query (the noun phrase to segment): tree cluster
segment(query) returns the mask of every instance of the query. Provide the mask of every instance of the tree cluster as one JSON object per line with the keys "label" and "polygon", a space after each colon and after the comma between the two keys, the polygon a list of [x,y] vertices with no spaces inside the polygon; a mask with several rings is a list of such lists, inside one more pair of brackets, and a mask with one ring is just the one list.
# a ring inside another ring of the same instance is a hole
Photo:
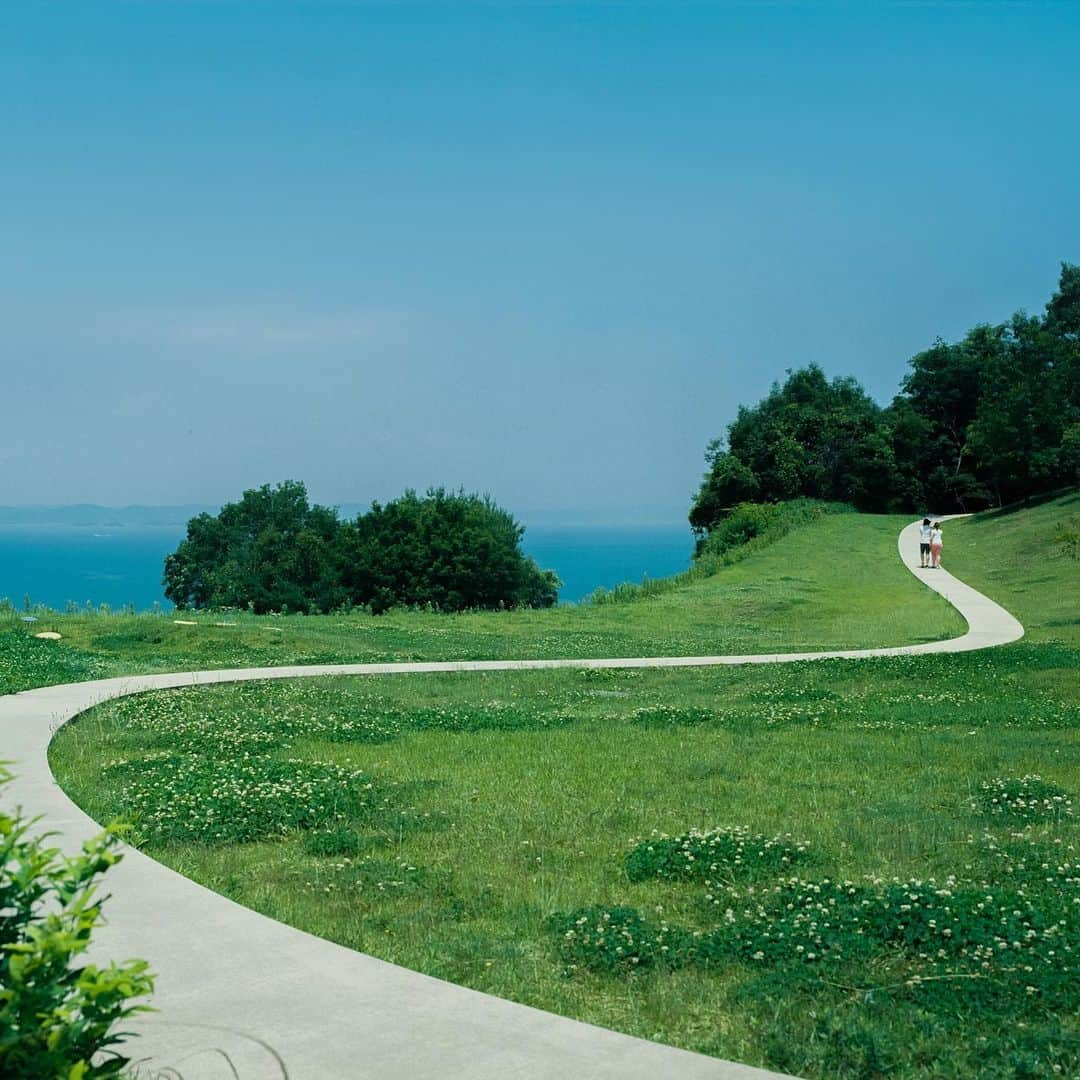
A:
{"label": "tree cluster", "polygon": [[477,608],[546,607],[555,603],[560,582],[552,571],[543,571],[519,547],[525,529],[488,497],[433,488],[422,497],[411,491],[384,506],[378,503],[352,521],[341,521],[335,509],[309,504],[305,485],[291,481],[244,492],[240,502],[228,504],[216,515],[205,513],[189,520],[186,537],[164,563],[165,596],[180,608],[247,608],[259,613],[274,611],[326,612],[349,606],[363,606],[377,613],[399,605],[422,605],[446,612]]}
{"label": "tree cluster", "polygon": [[1040,317],[1018,312],[1007,323],[975,326],[959,343],[938,342],[912,358],[898,394],[886,408],[876,404],[852,377],[828,379],[817,364],[794,371],[755,407],[741,407],[725,438],[712,441],[707,450],[708,470],[689,513],[691,526],[700,534],[710,531],[737,504],[750,501],[772,502],[802,497],[849,503],[865,511],[965,511],[1000,505],[1075,483],[1080,476],[1080,266],[1062,264],[1059,287]]}

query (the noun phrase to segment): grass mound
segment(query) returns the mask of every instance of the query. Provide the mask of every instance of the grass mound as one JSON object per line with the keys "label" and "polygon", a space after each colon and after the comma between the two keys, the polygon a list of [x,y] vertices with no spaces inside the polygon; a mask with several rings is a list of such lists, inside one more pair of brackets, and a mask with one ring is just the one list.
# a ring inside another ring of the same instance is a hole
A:
{"label": "grass mound", "polygon": [[726,826],[706,831],[695,830],[673,837],[658,834],[637,843],[626,857],[625,864],[629,880],[633,882],[656,878],[702,882],[708,886],[717,886],[736,877],[743,877],[765,870],[777,870],[803,860],[808,851],[808,845],[793,840],[790,835],[767,836],[753,833],[746,827]]}
{"label": "grass mound", "polygon": [[1019,778],[995,778],[981,783],[978,792],[971,802],[972,808],[995,817],[1016,822],[1051,821],[1073,815],[1072,799],[1062,787],[1037,775],[1027,775]]}

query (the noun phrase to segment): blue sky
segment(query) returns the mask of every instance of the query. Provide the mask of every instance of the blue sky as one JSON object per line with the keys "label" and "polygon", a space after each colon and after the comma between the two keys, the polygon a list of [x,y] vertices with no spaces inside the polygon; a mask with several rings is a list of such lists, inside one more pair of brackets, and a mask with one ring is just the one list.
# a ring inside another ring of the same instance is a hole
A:
{"label": "blue sky", "polygon": [[882,401],[892,396],[909,356],[933,340],[1046,302],[1063,259],[1080,262],[1080,3],[562,3],[80,2],[9,4],[0,9],[0,314],[5,434],[0,441],[0,503],[218,503],[255,484],[299,477],[321,502],[362,502],[437,483],[489,491],[528,522],[560,516],[646,521],[681,519],[702,471],[704,445],[788,368],[812,361],[859,378]]}

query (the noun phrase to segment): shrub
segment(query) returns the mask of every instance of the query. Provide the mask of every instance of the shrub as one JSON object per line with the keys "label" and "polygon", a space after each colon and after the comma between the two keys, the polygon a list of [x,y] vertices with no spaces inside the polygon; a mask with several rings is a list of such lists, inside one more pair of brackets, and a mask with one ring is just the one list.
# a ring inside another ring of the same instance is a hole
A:
{"label": "shrub", "polygon": [[244,491],[240,502],[225,505],[217,515],[202,513],[188,522],[186,537],[164,563],[165,595],[179,607],[246,609],[259,613],[278,612],[324,613],[356,605],[380,614],[395,606],[427,606],[446,611],[485,608],[550,606],[556,602],[559,582],[554,572],[542,571],[519,547],[525,529],[488,497],[432,488],[422,497],[411,491],[384,506],[377,503],[350,523],[340,521],[335,509],[309,504],[305,486],[298,481]]}
{"label": "shrub", "polygon": [[1052,782],[1044,780],[1041,776],[1032,774],[1017,778],[995,778],[981,783],[978,791],[971,801],[972,809],[1012,821],[1029,821],[1054,820],[1073,815],[1072,801],[1065,790]]}
{"label": "shrub", "polygon": [[[0,809],[0,1074],[6,1077],[62,1078],[88,1080],[119,1076],[130,1060],[116,1049],[127,1037],[115,1025],[147,1007],[133,1003],[151,993],[153,980],[142,960],[104,967],[79,963],[101,918],[103,898],[97,890],[101,875],[119,860],[116,831],[107,831],[84,845],[81,856],[68,858],[46,844],[47,836],[31,836],[32,821]],[[11,780],[11,774],[0,766],[0,788]]]}
{"label": "shrub", "polygon": [[347,599],[339,578],[337,544],[341,527],[335,510],[309,503],[305,485],[291,480],[272,488],[268,485],[243,492],[240,502],[225,505],[216,516],[205,512],[188,521],[186,537],[164,563],[165,596],[179,607],[248,608],[260,613],[284,609],[330,611]]}

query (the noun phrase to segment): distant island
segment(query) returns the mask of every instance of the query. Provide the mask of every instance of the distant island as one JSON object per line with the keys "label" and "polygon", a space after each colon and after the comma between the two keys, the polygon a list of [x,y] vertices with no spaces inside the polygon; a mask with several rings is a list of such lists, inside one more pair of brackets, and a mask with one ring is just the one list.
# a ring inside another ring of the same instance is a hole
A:
{"label": "distant island", "polygon": [[28,506],[22,507],[0,506],[0,526],[96,526],[111,527],[134,526],[184,526],[191,517],[203,512],[216,512],[217,508],[199,504],[111,507],[94,504],[77,504],[62,506]]}

